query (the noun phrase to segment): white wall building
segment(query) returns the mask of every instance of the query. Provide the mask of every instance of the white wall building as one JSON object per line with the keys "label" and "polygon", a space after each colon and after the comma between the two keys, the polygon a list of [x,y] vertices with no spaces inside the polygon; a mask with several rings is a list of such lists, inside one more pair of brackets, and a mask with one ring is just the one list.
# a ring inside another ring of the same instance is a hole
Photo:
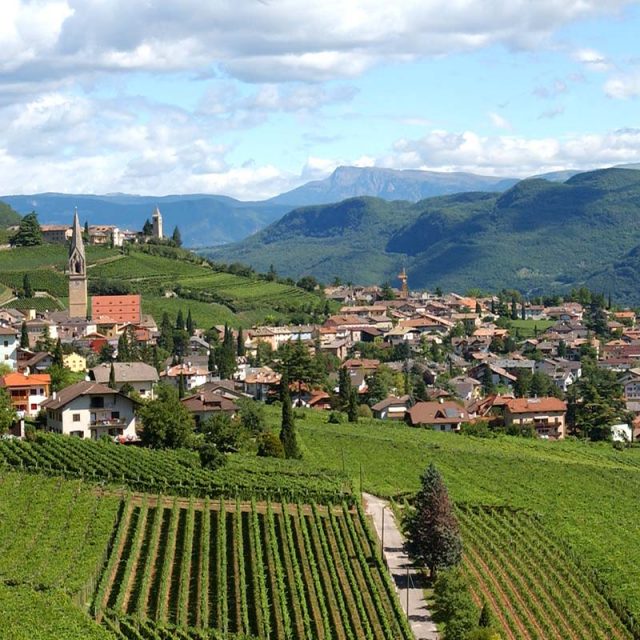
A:
{"label": "white wall building", "polygon": [[17,333],[13,328],[0,326],[0,363],[10,366],[12,370],[16,370],[17,366],[17,348],[19,343]]}
{"label": "white wall building", "polygon": [[83,381],[70,386],[55,394],[41,405],[47,413],[47,427],[51,430],[66,435],[73,435],[83,438],[98,439],[104,435],[113,437],[122,436],[132,439],[136,438],[135,419],[135,403],[130,398],[107,386],[93,382]]}

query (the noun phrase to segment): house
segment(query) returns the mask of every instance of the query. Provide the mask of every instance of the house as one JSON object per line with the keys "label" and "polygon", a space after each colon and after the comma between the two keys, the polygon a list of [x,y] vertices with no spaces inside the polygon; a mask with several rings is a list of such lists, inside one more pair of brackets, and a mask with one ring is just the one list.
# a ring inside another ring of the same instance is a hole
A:
{"label": "house", "polygon": [[52,224],[47,225],[41,225],[42,236],[44,243],[51,243],[64,244],[71,238],[72,232],[72,227],[68,225]]}
{"label": "house", "polygon": [[0,326],[0,363],[7,365],[12,369],[15,370],[17,365],[17,350],[19,342],[16,330],[10,327]]}
{"label": "house", "polygon": [[51,378],[49,374],[34,374],[13,372],[0,378],[0,388],[5,388],[9,394],[12,406],[18,413],[19,417],[36,417],[40,409],[41,404],[48,398],[50,392]]}
{"label": "house", "polygon": [[213,380],[215,381],[208,382],[199,388],[199,391],[216,394],[235,401],[244,398],[249,398],[249,395],[236,389],[234,381],[230,380]]}
{"label": "house", "polygon": [[437,431],[459,431],[462,423],[470,420],[469,415],[466,409],[457,403],[452,401],[434,401],[432,402],[418,402],[407,411],[407,421],[411,426],[422,427],[427,427]]}
{"label": "house", "polygon": [[640,368],[631,368],[624,373],[620,379],[620,381],[623,386],[625,400],[630,401],[640,401]]}
{"label": "house", "polygon": [[194,417],[196,426],[200,425],[202,422],[215,415],[226,414],[232,417],[236,414],[238,407],[233,400],[213,392],[200,390],[199,392],[184,398],[180,401]]}
{"label": "house", "polygon": [[18,361],[17,369],[21,372],[42,373],[46,372],[54,363],[54,358],[52,354],[45,351],[36,352],[31,354],[28,358],[23,357],[30,352],[21,349],[22,353],[20,358]]}
{"label": "house", "polygon": [[465,402],[469,402],[477,400],[482,396],[482,384],[479,380],[466,376],[462,375],[452,378],[449,382],[456,396]]}
{"label": "house", "polygon": [[84,372],[87,367],[86,357],[74,352],[72,353],[63,355],[63,366],[68,369],[72,372],[77,373]]}
{"label": "house", "polygon": [[400,421],[405,419],[406,413],[413,403],[411,396],[405,395],[398,397],[392,395],[371,406],[374,418],[383,419],[396,420]]}
{"label": "house", "polygon": [[92,296],[91,301],[92,316],[94,319],[103,318],[107,318],[116,323],[131,323],[136,324],[140,323],[141,317],[141,296],[138,294],[134,295],[120,295]]}
{"label": "house", "polygon": [[552,397],[541,397],[539,398],[517,398],[509,400],[506,404],[504,414],[505,426],[533,427],[541,438],[557,440],[566,438],[566,424],[565,420],[567,405],[565,401]]}
{"label": "house", "polygon": [[182,377],[185,390],[191,390],[204,384],[209,380],[209,372],[207,367],[199,367],[190,362],[171,366],[167,366],[160,376],[164,382],[168,382],[177,388],[180,384],[180,378]]}
{"label": "house", "polygon": [[48,429],[66,435],[72,435],[84,438],[98,439],[103,436],[122,437],[129,439],[136,439],[135,402],[127,396],[105,385],[90,381],[82,381],[68,387],[53,395],[42,404],[42,408],[46,410],[47,424]]}
{"label": "house", "polygon": [[155,367],[142,362],[114,362],[113,364],[105,363],[98,365],[89,371],[89,377],[93,380],[101,384],[108,384],[112,365],[113,367],[116,386],[120,389],[124,385],[128,385],[143,398],[148,399],[153,399],[155,386],[158,383],[159,377]]}
{"label": "house", "polygon": [[266,400],[271,397],[277,390],[280,383],[281,375],[265,365],[264,367],[255,368],[247,368],[243,382],[243,391],[257,400]]}

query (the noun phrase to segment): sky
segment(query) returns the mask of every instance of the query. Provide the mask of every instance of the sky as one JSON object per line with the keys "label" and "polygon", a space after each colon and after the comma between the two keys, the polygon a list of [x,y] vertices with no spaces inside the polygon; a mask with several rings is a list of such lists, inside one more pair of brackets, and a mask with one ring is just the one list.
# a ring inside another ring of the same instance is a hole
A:
{"label": "sky", "polygon": [[0,0],[0,194],[27,194],[40,192],[165,194],[178,193],[219,193],[246,200],[263,199],[328,175],[339,165],[468,172],[517,178],[560,169],[586,169],[640,161],[640,3],[621,0],[325,0],[316,3],[299,0]]}

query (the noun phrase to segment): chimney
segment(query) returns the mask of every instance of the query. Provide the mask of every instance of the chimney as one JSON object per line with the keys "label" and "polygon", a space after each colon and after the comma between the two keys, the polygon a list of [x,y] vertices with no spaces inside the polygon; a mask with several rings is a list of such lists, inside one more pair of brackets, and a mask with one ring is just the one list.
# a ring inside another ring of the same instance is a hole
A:
{"label": "chimney", "polygon": [[54,391],[52,393],[52,398],[55,400],[57,397],[57,393],[58,392]]}
{"label": "chimney", "polygon": [[444,402],[444,400],[441,396],[438,400],[439,404],[443,404]]}

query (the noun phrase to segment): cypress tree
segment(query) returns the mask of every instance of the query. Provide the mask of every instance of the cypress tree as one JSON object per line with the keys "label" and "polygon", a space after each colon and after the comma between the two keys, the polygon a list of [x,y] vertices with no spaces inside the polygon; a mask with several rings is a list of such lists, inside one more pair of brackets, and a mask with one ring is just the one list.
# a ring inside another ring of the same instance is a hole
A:
{"label": "cypress tree", "polygon": [[114,366],[113,361],[110,366],[110,370],[109,377],[108,386],[112,389],[116,389],[116,383]]}
{"label": "cypress tree", "polygon": [[192,318],[191,310],[189,307],[186,322],[186,329],[190,336],[193,336],[194,333],[195,325]]}
{"label": "cypress tree", "polygon": [[117,361],[122,362],[130,362],[130,353],[128,340],[126,331],[120,335],[118,340],[117,355]]}
{"label": "cypress tree", "polygon": [[33,289],[30,280],[29,274],[25,273],[23,277],[23,292],[25,298],[33,298]]}
{"label": "cypress tree", "polygon": [[183,313],[181,308],[178,312],[176,319],[176,323],[175,328],[178,330],[185,330],[185,323]]}
{"label": "cypress tree", "polygon": [[347,413],[348,415],[348,421],[354,423],[358,423],[358,394],[357,389],[351,386],[349,397]]}
{"label": "cypress tree", "polygon": [[491,627],[492,623],[491,614],[490,610],[486,601],[484,601],[479,618],[478,626],[482,628],[487,628]]}
{"label": "cypress tree", "polygon": [[173,331],[168,313],[164,311],[162,318],[160,330],[160,335],[158,341],[158,346],[171,353],[173,352]]}
{"label": "cypress tree", "polygon": [[180,372],[178,383],[178,395],[179,399],[180,399],[184,398],[186,391],[186,387],[185,383],[184,374]]}
{"label": "cypress tree", "polygon": [[60,338],[58,338],[56,342],[55,347],[53,353],[53,365],[55,366],[64,367],[63,356],[63,352]]}
{"label": "cypress tree", "polygon": [[20,347],[24,349],[29,349],[29,339],[26,321],[23,321],[21,325]]}
{"label": "cypress tree", "polygon": [[237,341],[237,355],[240,356],[244,356],[245,354],[245,349],[243,333],[242,327],[241,326],[238,330]]}
{"label": "cypress tree", "polygon": [[181,247],[182,245],[181,234],[178,227],[176,225],[175,227],[172,234],[172,239],[175,244],[176,247]]}
{"label": "cypress tree", "polygon": [[421,477],[421,487],[415,498],[415,511],[408,517],[407,528],[408,548],[414,558],[429,568],[432,577],[436,577],[437,570],[454,566],[460,562],[462,554],[462,544],[458,525],[448,493],[442,478],[432,462]]}
{"label": "cypress tree", "polygon": [[283,446],[286,458],[300,459],[302,456],[298,446],[290,392],[288,378],[285,371],[282,376],[281,381],[282,409],[282,419],[280,435],[280,440]]}
{"label": "cypress tree", "polygon": [[212,345],[209,350],[208,359],[208,371],[213,374],[216,370],[217,369],[216,365],[215,350]]}

